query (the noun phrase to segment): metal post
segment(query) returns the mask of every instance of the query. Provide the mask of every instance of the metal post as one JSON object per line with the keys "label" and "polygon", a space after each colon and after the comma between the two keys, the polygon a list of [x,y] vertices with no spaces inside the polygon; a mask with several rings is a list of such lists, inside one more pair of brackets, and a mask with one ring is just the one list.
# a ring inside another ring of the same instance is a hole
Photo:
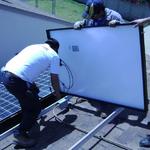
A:
{"label": "metal post", "polygon": [[81,139],[70,148],[69,150],[77,150],[85,143],[92,137],[101,129],[111,121],[125,109],[121,107],[119,108],[114,111],[105,119],[101,122],[94,128]]}
{"label": "metal post", "polygon": [[39,8],[38,7],[38,0],[35,0],[35,7]]}
{"label": "metal post", "polygon": [[52,0],[52,15],[55,15],[56,13],[56,0]]}

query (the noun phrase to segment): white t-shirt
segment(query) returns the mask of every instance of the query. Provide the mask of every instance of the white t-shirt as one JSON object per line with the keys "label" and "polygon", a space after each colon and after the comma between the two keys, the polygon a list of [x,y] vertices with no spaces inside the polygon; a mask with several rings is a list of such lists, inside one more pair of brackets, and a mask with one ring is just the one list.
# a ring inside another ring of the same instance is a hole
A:
{"label": "white t-shirt", "polygon": [[59,70],[59,64],[60,60],[58,54],[47,44],[38,44],[34,45],[31,45],[25,48],[19,53],[9,61],[7,63],[4,69],[6,71],[8,71],[16,75],[22,79],[29,82],[34,82],[37,77],[44,71],[49,67],[50,69],[50,73],[58,74]]}

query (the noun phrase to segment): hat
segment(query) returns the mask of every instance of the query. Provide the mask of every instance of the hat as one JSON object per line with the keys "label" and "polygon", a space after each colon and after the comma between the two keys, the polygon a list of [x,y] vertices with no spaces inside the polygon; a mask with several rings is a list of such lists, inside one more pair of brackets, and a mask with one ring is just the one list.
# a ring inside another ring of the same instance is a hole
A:
{"label": "hat", "polygon": [[57,52],[59,47],[59,43],[56,39],[52,38],[50,38],[46,41],[44,42],[47,43],[51,48]]}
{"label": "hat", "polygon": [[100,11],[98,10],[103,10],[104,11],[105,10],[104,1],[102,0],[87,0],[86,5],[85,11],[84,12],[82,16],[84,17],[82,18],[86,18],[92,16],[94,14],[96,14]]}

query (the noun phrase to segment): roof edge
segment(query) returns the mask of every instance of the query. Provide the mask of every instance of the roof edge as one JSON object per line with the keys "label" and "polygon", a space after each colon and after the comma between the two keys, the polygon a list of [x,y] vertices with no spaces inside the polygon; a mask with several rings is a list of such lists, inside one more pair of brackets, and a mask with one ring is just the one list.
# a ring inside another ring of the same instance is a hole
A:
{"label": "roof edge", "polygon": [[63,24],[70,26],[74,25],[73,24],[72,22],[69,22],[62,19],[58,18],[54,16],[52,16],[47,13],[41,11],[37,9],[32,7],[32,10],[30,10],[29,11],[30,5],[29,8],[23,7],[21,8],[15,5],[16,6],[12,5],[14,3],[8,2],[6,5],[6,2],[2,2],[1,0],[0,4],[0,8],[7,8],[14,11],[21,11],[23,13],[29,13],[33,15],[36,15],[38,17],[43,17],[41,18],[45,17],[43,18],[48,19],[55,21],[56,22],[61,22]]}

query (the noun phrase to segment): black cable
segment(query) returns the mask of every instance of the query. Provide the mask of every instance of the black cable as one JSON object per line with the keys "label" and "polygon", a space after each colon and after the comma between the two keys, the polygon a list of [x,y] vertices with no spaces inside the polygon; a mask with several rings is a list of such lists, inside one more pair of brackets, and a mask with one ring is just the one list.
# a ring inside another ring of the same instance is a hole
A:
{"label": "black cable", "polygon": [[[69,88],[60,80],[59,80],[62,85],[63,89],[64,92],[68,92],[69,90]],[[68,91],[65,91],[66,90]]]}
{"label": "black cable", "polygon": [[73,84],[73,76],[71,71],[68,65],[62,60],[63,64],[65,67],[68,73],[70,82],[69,87],[69,89],[72,88]]}
{"label": "black cable", "polygon": [[[64,91],[67,92],[73,87],[74,83],[73,79],[73,75],[68,65],[61,59],[60,61],[62,62],[60,64],[65,67],[66,70],[68,74],[69,79],[69,83],[67,87],[61,80],[60,82],[62,85],[64,89]],[[67,91],[65,91],[65,90],[66,90]]]}

